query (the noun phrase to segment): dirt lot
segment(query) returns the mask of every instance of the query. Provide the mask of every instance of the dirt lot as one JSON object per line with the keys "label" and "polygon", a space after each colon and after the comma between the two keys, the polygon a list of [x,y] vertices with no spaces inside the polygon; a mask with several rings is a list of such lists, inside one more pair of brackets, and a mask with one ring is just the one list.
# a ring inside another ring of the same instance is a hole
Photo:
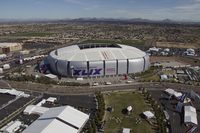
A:
{"label": "dirt lot", "polygon": [[185,43],[171,42],[156,42],[156,46],[159,47],[163,47],[167,48],[165,47],[172,48],[192,48],[197,49],[195,48],[200,48],[200,44],[194,43]]}
{"label": "dirt lot", "polygon": [[199,66],[200,64],[200,60],[196,59],[189,58],[185,57],[182,57],[178,56],[180,57],[172,56],[169,57],[165,56],[166,57],[162,56],[150,56],[150,60],[151,64],[153,62],[165,62],[169,61],[180,62],[182,64],[186,65]]}

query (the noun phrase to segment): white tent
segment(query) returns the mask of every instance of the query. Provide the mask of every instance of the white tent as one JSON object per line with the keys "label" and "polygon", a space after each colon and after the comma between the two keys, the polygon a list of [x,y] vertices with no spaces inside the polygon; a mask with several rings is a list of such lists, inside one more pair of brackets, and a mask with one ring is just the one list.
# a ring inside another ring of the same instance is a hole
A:
{"label": "white tent", "polygon": [[143,113],[147,119],[150,119],[154,117],[154,114],[150,111],[147,111],[143,112]]}
{"label": "white tent", "polygon": [[123,129],[122,133],[130,133],[131,131],[131,129],[129,128],[123,128]]}
{"label": "white tent", "polygon": [[127,112],[128,110],[129,112],[132,111],[132,106],[128,106],[127,108]]}
{"label": "white tent", "polygon": [[25,133],[57,133],[55,132],[62,133],[79,133],[88,120],[90,116],[70,106],[63,106],[61,107],[50,108],[49,111],[46,112],[34,122],[26,129],[22,132]]}
{"label": "white tent", "polygon": [[19,131],[21,124],[22,126],[22,122],[17,120],[16,121],[12,121],[5,126],[0,129],[0,133],[2,131],[4,133],[15,133],[18,129]]}
{"label": "white tent", "polygon": [[25,113],[23,114],[28,114],[28,115],[32,114],[36,114],[41,115],[45,113],[45,112],[49,110],[49,108],[39,106],[35,105],[31,105],[27,106],[23,112]]}
{"label": "white tent", "polygon": [[27,94],[26,94],[22,91],[18,91],[14,89],[0,89],[0,93],[4,94],[8,94],[17,96],[28,97],[31,95]]}
{"label": "white tent", "polygon": [[193,124],[198,125],[197,119],[197,115],[196,110],[194,107],[190,106],[184,106],[184,123],[189,123]]}
{"label": "white tent", "polygon": [[177,92],[174,90],[169,88],[165,90],[166,93],[170,95],[177,97],[175,98],[179,98],[183,95],[182,94],[181,92]]}
{"label": "white tent", "polygon": [[46,74],[45,77],[47,77],[51,79],[53,79],[57,78],[57,76],[53,74]]}
{"label": "white tent", "polygon": [[36,104],[36,106],[41,106],[46,103],[46,99],[42,99],[39,103]]}
{"label": "white tent", "polygon": [[50,97],[45,101],[48,102],[53,103],[58,100],[57,99],[56,97]]}
{"label": "white tent", "polygon": [[160,75],[161,80],[167,80],[168,78],[169,77],[165,74],[161,74],[163,75]]}

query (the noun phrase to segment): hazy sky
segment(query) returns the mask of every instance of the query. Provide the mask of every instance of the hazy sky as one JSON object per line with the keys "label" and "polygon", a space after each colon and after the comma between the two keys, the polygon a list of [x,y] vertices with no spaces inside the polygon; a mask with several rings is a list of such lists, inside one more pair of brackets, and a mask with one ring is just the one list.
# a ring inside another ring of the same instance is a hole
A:
{"label": "hazy sky", "polygon": [[143,18],[157,20],[169,18],[175,20],[185,20],[200,21],[200,0],[0,0],[0,18],[15,18],[19,19],[42,18],[60,19],[67,18],[93,17],[102,18],[100,17],[109,18]]}

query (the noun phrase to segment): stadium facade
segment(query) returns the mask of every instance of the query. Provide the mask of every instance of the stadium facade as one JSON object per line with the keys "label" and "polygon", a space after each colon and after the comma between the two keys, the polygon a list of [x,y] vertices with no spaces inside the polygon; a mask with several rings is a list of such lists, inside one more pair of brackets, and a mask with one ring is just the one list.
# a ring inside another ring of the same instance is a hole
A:
{"label": "stadium facade", "polygon": [[110,75],[120,75],[136,73],[144,71],[148,69],[149,67],[149,56],[144,52],[134,47],[118,44],[77,44],[79,45],[74,45],[58,49],[51,52],[47,58],[48,61],[52,72],[55,74],[62,76],[83,77],[103,76]]}

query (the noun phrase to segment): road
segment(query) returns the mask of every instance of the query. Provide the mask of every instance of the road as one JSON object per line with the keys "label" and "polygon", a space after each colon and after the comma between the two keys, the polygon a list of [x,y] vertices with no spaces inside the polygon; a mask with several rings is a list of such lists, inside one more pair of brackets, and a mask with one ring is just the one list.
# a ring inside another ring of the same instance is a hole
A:
{"label": "road", "polygon": [[198,86],[187,85],[183,84],[175,83],[167,83],[161,82],[163,83],[155,82],[136,82],[129,84],[122,84],[112,85],[94,86],[68,86],[50,85],[48,83],[48,85],[36,83],[28,82],[22,82],[8,81],[8,82],[13,88],[24,91],[28,91],[53,94],[64,95],[90,94],[92,94],[96,92],[97,91],[103,91],[101,92],[110,91],[128,90],[132,90],[140,88],[138,87],[146,88],[150,90],[163,90],[167,88],[171,88],[184,91],[193,90],[199,93],[200,93],[200,87]]}

